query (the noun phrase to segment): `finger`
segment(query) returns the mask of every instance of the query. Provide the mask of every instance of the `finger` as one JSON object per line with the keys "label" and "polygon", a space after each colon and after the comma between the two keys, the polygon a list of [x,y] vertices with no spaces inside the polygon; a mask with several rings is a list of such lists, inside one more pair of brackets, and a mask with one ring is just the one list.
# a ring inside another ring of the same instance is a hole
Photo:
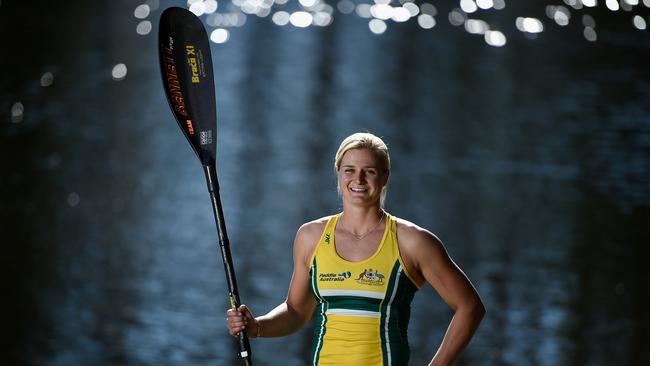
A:
{"label": "finger", "polygon": [[238,310],[247,318],[249,319],[253,319],[254,317],[251,310],[244,304],[241,304]]}
{"label": "finger", "polygon": [[241,311],[232,309],[228,309],[226,313],[227,316],[241,316],[243,315]]}
{"label": "finger", "polygon": [[245,321],[246,318],[240,313],[238,312],[234,313],[234,312],[227,315],[226,319],[228,322],[237,321]]}
{"label": "finger", "polygon": [[227,323],[227,326],[230,334],[234,336],[238,335],[240,332],[245,330],[246,326],[245,322],[241,321],[236,321],[232,322],[232,321]]}
{"label": "finger", "polygon": [[234,314],[226,317],[227,320],[242,320],[246,318],[241,314]]}
{"label": "finger", "polygon": [[245,327],[248,323],[248,321],[247,320],[242,318],[243,319],[232,319],[228,321],[228,325],[230,326],[237,327]]}

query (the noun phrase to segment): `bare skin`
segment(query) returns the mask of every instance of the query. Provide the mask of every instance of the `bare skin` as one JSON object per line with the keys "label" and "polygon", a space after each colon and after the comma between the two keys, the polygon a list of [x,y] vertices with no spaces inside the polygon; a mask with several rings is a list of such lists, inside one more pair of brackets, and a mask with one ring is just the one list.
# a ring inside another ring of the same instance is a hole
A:
{"label": "bare skin", "polygon": [[[400,254],[408,271],[418,286],[429,283],[454,312],[443,341],[429,364],[430,366],[451,365],[469,342],[486,312],[478,294],[466,276],[450,258],[441,242],[434,234],[405,220],[397,219],[397,232]],[[378,248],[384,231],[386,218],[380,204],[381,190],[388,183],[389,174],[380,168],[373,153],[366,149],[351,149],[344,154],[337,176],[343,204],[343,212],[334,231],[337,254],[350,261],[360,261],[373,255]],[[291,334],[299,329],[309,321],[317,304],[310,290],[309,262],[327,222],[327,217],[303,224],[296,234],[293,253],[294,269],[286,301],[263,316],[255,317],[247,306],[243,305],[237,310],[228,309],[227,314],[227,324],[231,335],[235,336],[241,331],[246,331],[249,336],[277,337]]]}

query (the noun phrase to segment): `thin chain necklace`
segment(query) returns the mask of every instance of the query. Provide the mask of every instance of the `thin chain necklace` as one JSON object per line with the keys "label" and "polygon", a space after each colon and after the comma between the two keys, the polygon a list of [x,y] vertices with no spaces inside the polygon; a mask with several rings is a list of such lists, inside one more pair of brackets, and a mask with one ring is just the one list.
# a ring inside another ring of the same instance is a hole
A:
{"label": "thin chain necklace", "polygon": [[359,235],[350,230],[346,227],[343,224],[343,220],[341,220],[342,225],[344,230],[348,232],[358,241],[362,240],[364,238],[378,227],[381,223],[382,222],[385,215],[383,210],[381,210],[381,217],[379,221],[374,226],[364,233]]}

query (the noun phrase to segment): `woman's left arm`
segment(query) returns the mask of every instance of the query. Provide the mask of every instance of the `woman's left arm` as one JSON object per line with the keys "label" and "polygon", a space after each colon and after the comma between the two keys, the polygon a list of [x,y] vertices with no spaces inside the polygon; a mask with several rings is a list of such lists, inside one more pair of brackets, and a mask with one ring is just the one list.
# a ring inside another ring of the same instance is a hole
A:
{"label": "woman's left arm", "polygon": [[443,366],[452,365],[456,359],[469,342],[485,314],[485,308],[476,290],[466,276],[449,256],[440,240],[430,232],[416,227],[405,228],[401,237],[403,256],[415,269],[415,276],[428,282],[438,293],[454,312],[453,316],[440,346],[428,366]]}

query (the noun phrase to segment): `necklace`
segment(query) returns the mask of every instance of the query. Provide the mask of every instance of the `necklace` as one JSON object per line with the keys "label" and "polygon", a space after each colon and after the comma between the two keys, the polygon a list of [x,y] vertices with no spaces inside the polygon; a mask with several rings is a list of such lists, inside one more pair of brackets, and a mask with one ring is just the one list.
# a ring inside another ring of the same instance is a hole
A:
{"label": "necklace", "polygon": [[[356,234],[343,225],[344,230],[348,232],[352,235],[353,235],[356,240],[359,241],[366,237],[366,236],[377,228],[381,223],[382,222],[385,215],[383,210],[381,210],[381,217],[379,221],[374,226],[364,233],[362,234]],[[343,224],[343,220],[341,220],[342,225]]]}

